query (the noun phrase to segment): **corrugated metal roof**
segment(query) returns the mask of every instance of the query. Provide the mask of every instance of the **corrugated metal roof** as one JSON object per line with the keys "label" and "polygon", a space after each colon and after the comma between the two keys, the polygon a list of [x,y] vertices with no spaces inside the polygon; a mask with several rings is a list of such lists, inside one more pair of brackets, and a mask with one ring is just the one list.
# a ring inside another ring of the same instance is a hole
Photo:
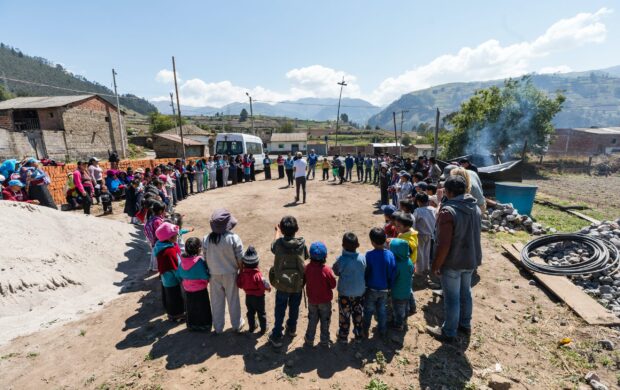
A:
{"label": "corrugated metal roof", "polygon": [[616,135],[620,134],[620,127],[603,127],[599,128],[559,128],[555,131],[573,131],[587,133],[591,134],[608,135]]}
{"label": "corrugated metal roof", "polygon": [[[181,143],[181,137],[173,134],[165,134],[161,133],[154,136],[159,137],[175,142],[180,143]],[[184,144],[187,146],[206,146],[204,143],[187,138],[184,137]]]}
{"label": "corrugated metal roof", "polygon": [[97,95],[75,95],[73,96],[53,96],[31,97],[20,97],[0,102],[0,110],[11,109],[38,109],[59,107],[91,98]]}
{"label": "corrugated metal roof", "polygon": [[374,147],[384,148],[389,147],[393,147],[400,146],[400,144],[397,145],[396,143],[372,143],[371,145]]}
{"label": "corrugated metal roof", "polygon": [[272,142],[288,142],[303,141],[307,141],[307,133],[273,133],[270,140]]}

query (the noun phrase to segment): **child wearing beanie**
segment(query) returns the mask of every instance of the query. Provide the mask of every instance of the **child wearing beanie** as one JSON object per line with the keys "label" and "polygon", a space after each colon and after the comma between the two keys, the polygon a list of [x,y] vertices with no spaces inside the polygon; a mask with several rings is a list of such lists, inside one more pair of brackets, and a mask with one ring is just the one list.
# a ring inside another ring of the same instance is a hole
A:
{"label": "child wearing beanie", "polygon": [[331,317],[333,293],[332,291],[336,286],[336,278],[331,268],[325,264],[327,256],[327,249],[324,243],[320,242],[315,242],[311,244],[309,252],[311,261],[305,268],[305,273],[306,291],[308,298],[308,325],[305,337],[305,343],[308,347],[313,345],[318,322],[320,321],[320,345],[329,347],[330,341],[329,329]]}
{"label": "child wearing beanie", "polygon": [[271,287],[267,281],[262,275],[258,267],[259,263],[259,257],[254,247],[249,245],[242,258],[243,267],[237,279],[237,286],[245,292],[246,296],[245,302],[247,310],[247,316],[249,328],[249,332],[253,333],[256,328],[256,317],[258,317],[261,335],[266,333],[267,329],[265,303],[265,291],[271,291]]}

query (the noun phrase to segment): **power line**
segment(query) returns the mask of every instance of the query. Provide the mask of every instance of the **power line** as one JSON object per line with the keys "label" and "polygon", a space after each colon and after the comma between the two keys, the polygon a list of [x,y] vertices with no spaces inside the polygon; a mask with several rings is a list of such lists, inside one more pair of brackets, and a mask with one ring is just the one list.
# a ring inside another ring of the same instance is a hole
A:
{"label": "power line", "polygon": [[[62,90],[73,92],[88,94],[95,94],[101,96],[115,97],[115,94],[109,94],[98,92],[79,90],[61,87],[56,86],[37,82],[23,80],[6,77],[2,77],[6,80],[23,83],[27,84],[40,86]],[[148,100],[143,98],[137,97],[121,96],[122,99],[129,99],[144,100]]]}

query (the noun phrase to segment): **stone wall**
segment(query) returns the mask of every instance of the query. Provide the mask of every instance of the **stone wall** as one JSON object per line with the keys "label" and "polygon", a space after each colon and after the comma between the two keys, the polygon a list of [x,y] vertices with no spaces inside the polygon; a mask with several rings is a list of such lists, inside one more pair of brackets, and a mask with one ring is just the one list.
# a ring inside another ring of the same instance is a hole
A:
{"label": "stone wall", "polygon": [[580,131],[576,131],[572,129],[557,129],[549,145],[547,154],[556,156],[560,155],[573,156],[591,156],[605,153],[606,148],[620,146],[620,135],[616,134],[597,134]]}

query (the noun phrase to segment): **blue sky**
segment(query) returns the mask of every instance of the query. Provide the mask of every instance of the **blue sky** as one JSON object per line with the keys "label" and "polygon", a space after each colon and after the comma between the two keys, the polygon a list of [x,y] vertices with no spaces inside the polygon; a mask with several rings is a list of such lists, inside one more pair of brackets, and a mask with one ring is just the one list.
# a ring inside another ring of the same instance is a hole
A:
{"label": "blue sky", "polygon": [[256,100],[271,101],[304,97],[337,97],[337,82],[344,75],[349,82],[343,96],[363,98],[382,106],[407,92],[446,82],[501,78],[534,71],[543,72],[598,69],[620,64],[620,1],[511,1],[348,1],[164,1],[0,1],[1,28],[0,41],[19,48],[27,54],[41,56],[62,64],[69,70],[106,85],[111,83],[111,67],[117,68],[120,90],[153,99],[166,98],[172,87],[170,81],[171,55],[175,55],[180,78],[182,103],[195,106],[224,104],[245,99],[248,90]]}

